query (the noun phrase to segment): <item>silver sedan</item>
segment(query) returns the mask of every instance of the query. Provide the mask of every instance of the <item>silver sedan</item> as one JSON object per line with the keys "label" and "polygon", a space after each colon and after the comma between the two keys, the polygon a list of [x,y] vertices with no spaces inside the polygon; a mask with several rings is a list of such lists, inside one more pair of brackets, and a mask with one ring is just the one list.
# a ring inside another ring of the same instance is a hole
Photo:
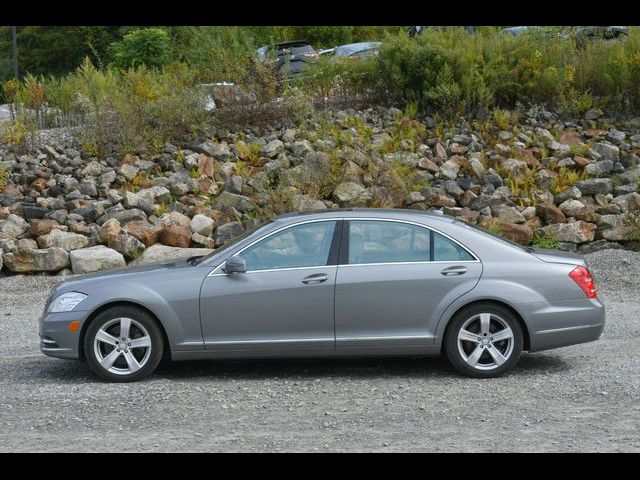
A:
{"label": "silver sedan", "polygon": [[407,210],[352,209],[284,215],[246,233],[204,257],[182,259],[139,268],[129,268],[92,274],[65,281],[54,288],[40,322],[41,351],[49,356],[85,360],[100,377],[113,381],[132,381],[148,377],[163,358],[178,360],[223,358],[338,357],[445,354],[460,373],[477,377],[496,377],[514,366],[523,350],[532,352],[597,340],[603,331],[605,314],[583,256],[570,253],[538,250],[513,244],[459,220],[441,214]]}

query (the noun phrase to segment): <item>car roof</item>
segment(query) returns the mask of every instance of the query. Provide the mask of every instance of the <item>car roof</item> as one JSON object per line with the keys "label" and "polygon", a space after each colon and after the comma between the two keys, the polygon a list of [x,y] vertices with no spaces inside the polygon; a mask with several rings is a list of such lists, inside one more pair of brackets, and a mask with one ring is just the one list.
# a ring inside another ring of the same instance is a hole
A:
{"label": "car roof", "polygon": [[366,208],[343,208],[341,209],[330,209],[287,213],[273,218],[273,221],[281,222],[292,223],[303,218],[312,219],[335,218],[353,218],[404,219],[425,220],[423,219],[456,221],[455,217],[451,217],[442,213],[442,211],[435,210],[429,211],[402,209]]}

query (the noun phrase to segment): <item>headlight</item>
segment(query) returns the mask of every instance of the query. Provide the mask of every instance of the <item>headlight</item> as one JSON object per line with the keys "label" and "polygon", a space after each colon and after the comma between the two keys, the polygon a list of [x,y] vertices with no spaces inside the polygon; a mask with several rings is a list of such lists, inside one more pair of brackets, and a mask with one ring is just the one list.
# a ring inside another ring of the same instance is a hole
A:
{"label": "headlight", "polygon": [[87,297],[87,295],[82,293],[76,292],[70,292],[61,295],[57,297],[52,301],[47,310],[49,313],[65,312],[73,310],[79,303]]}

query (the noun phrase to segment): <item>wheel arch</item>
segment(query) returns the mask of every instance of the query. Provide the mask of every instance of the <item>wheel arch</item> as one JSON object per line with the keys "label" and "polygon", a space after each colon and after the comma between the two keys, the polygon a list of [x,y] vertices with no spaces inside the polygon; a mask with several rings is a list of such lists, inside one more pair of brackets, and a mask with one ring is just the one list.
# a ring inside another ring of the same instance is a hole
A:
{"label": "wheel arch", "polygon": [[116,307],[131,307],[139,309],[151,316],[157,323],[163,335],[164,345],[163,358],[171,358],[171,348],[165,327],[157,316],[148,308],[138,303],[131,301],[116,301],[104,304],[95,309],[87,318],[83,324],[80,332],[78,348],[79,356],[81,360],[86,360],[84,349],[84,343],[86,332],[89,326],[98,315],[111,308]]}
{"label": "wheel arch", "polygon": [[444,340],[454,317],[464,309],[479,304],[490,304],[505,308],[512,313],[514,317],[518,322],[523,333],[523,350],[528,351],[530,348],[530,333],[528,327],[521,314],[511,305],[503,301],[489,298],[485,299],[476,299],[463,305],[458,308],[447,318],[440,344],[441,349],[441,353],[444,353],[445,344]]}

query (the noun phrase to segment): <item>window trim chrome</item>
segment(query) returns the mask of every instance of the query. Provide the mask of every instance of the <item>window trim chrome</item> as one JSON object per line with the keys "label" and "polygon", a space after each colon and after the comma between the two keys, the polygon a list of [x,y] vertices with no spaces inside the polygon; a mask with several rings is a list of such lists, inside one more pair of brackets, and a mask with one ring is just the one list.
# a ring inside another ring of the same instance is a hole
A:
{"label": "window trim chrome", "polygon": [[[271,271],[281,271],[322,268],[337,267],[369,266],[415,264],[461,263],[481,263],[475,252],[449,235],[436,228],[417,222],[408,220],[370,217],[342,217],[338,217],[315,219],[303,221],[286,225],[252,242],[229,256],[239,255],[247,249],[259,242],[289,228],[310,223],[314,223],[330,221],[381,221],[410,224],[416,226],[438,233],[456,244],[462,248],[474,258],[474,260],[429,261],[407,262],[386,262],[330,265],[302,267],[291,267],[267,269],[248,271],[244,274],[261,273]],[[226,276],[231,275],[226,273],[218,273],[226,261],[226,259],[210,272],[206,277],[221,276]]]}

